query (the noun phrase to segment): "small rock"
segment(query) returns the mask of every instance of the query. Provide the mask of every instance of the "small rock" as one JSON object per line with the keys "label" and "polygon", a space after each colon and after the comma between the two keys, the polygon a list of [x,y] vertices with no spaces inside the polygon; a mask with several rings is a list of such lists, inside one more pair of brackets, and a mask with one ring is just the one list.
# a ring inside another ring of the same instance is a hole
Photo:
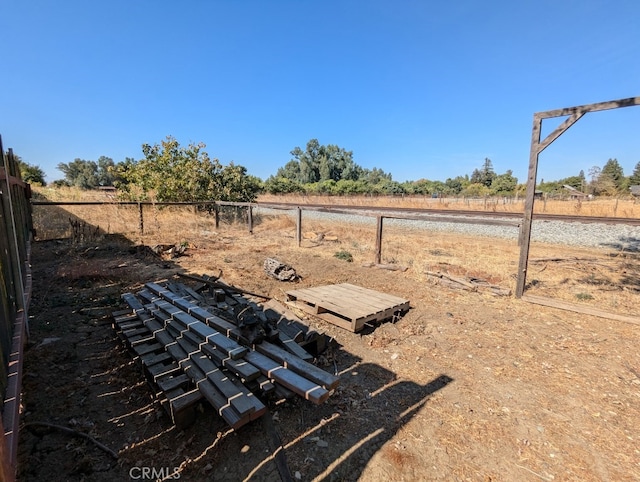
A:
{"label": "small rock", "polygon": [[296,471],[294,475],[294,476],[297,480],[301,480],[302,478],[302,476],[300,472],[298,471]]}
{"label": "small rock", "polygon": [[328,442],[327,442],[323,440],[318,440],[317,442],[317,446],[320,447],[326,448],[329,445]]}
{"label": "small rock", "polygon": [[247,453],[250,449],[249,445],[244,445],[241,450],[241,453]]}

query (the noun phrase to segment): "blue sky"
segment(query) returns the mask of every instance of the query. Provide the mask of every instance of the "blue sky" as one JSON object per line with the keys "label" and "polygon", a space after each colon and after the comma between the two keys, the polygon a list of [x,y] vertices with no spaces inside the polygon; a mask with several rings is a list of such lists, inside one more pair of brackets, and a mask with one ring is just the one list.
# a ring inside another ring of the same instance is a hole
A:
{"label": "blue sky", "polygon": [[[49,182],[63,177],[55,166],[75,159],[96,160],[103,154],[121,162],[125,157],[142,158],[141,144],[158,143],[170,134],[182,144],[204,142],[208,153],[226,165],[231,161],[246,167],[250,174],[266,179],[292,158],[289,151],[313,138],[351,150],[357,164],[390,172],[395,180],[440,179],[472,173],[488,156],[499,174],[511,168],[522,183],[526,179],[533,112],[640,95],[640,1],[632,0],[451,1],[306,0],[186,1],[138,0],[82,1],[0,0],[0,131],[5,149],[10,147],[27,162],[41,166]],[[574,175],[615,156],[629,175],[640,158],[640,106],[588,114],[542,154],[539,177],[549,180]],[[544,122],[545,133],[557,125],[552,121]]]}

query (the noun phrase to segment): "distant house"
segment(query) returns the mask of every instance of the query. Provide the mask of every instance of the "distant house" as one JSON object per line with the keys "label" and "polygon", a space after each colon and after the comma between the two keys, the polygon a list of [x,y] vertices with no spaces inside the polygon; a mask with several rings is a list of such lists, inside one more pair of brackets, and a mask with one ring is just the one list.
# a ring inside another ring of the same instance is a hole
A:
{"label": "distant house", "polygon": [[543,199],[544,195],[544,192],[540,190],[535,190],[534,193],[534,199]]}
{"label": "distant house", "polygon": [[586,199],[590,197],[589,195],[584,193],[569,185],[563,185],[563,189],[564,188],[569,191],[569,195],[570,199]]}

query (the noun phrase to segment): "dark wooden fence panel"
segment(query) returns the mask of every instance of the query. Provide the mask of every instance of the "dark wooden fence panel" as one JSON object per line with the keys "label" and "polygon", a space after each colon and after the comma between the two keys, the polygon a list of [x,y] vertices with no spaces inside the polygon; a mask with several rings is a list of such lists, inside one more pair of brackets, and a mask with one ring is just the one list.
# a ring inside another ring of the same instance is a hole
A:
{"label": "dark wooden fence panel", "polygon": [[30,199],[31,195],[30,186],[22,181],[15,157],[11,149],[5,153],[0,136],[0,343],[0,391],[3,400],[2,413],[2,437],[0,441],[0,480],[13,480],[15,476],[18,436],[18,422],[20,401],[23,347],[28,329],[28,318],[27,314],[31,288],[31,280],[29,259],[32,225]]}

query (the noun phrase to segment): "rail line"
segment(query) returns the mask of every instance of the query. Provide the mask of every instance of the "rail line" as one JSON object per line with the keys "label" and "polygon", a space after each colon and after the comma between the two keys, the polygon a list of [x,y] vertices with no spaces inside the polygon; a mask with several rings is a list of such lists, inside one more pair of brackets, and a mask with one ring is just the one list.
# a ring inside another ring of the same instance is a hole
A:
{"label": "rail line", "polygon": [[[257,207],[263,207],[279,209],[294,209],[298,207],[303,209],[328,212],[350,212],[363,214],[369,212],[388,213],[391,218],[393,213],[408,217],[432,215],[455,217],[505,218],[519,220],[523,218],[524,213],[465,210],[412,208],[369,206],[335,205],[285,203],[281,202],[270,202],[266,203],[257,203]],[[598,216],[561,215],[557,214],[533,213],[533,219],[539,221],[555,221],[579,223],[620,224],[640,226],[640,218],[629,218]],[[464,222],[461,218],[460,222]]]}

